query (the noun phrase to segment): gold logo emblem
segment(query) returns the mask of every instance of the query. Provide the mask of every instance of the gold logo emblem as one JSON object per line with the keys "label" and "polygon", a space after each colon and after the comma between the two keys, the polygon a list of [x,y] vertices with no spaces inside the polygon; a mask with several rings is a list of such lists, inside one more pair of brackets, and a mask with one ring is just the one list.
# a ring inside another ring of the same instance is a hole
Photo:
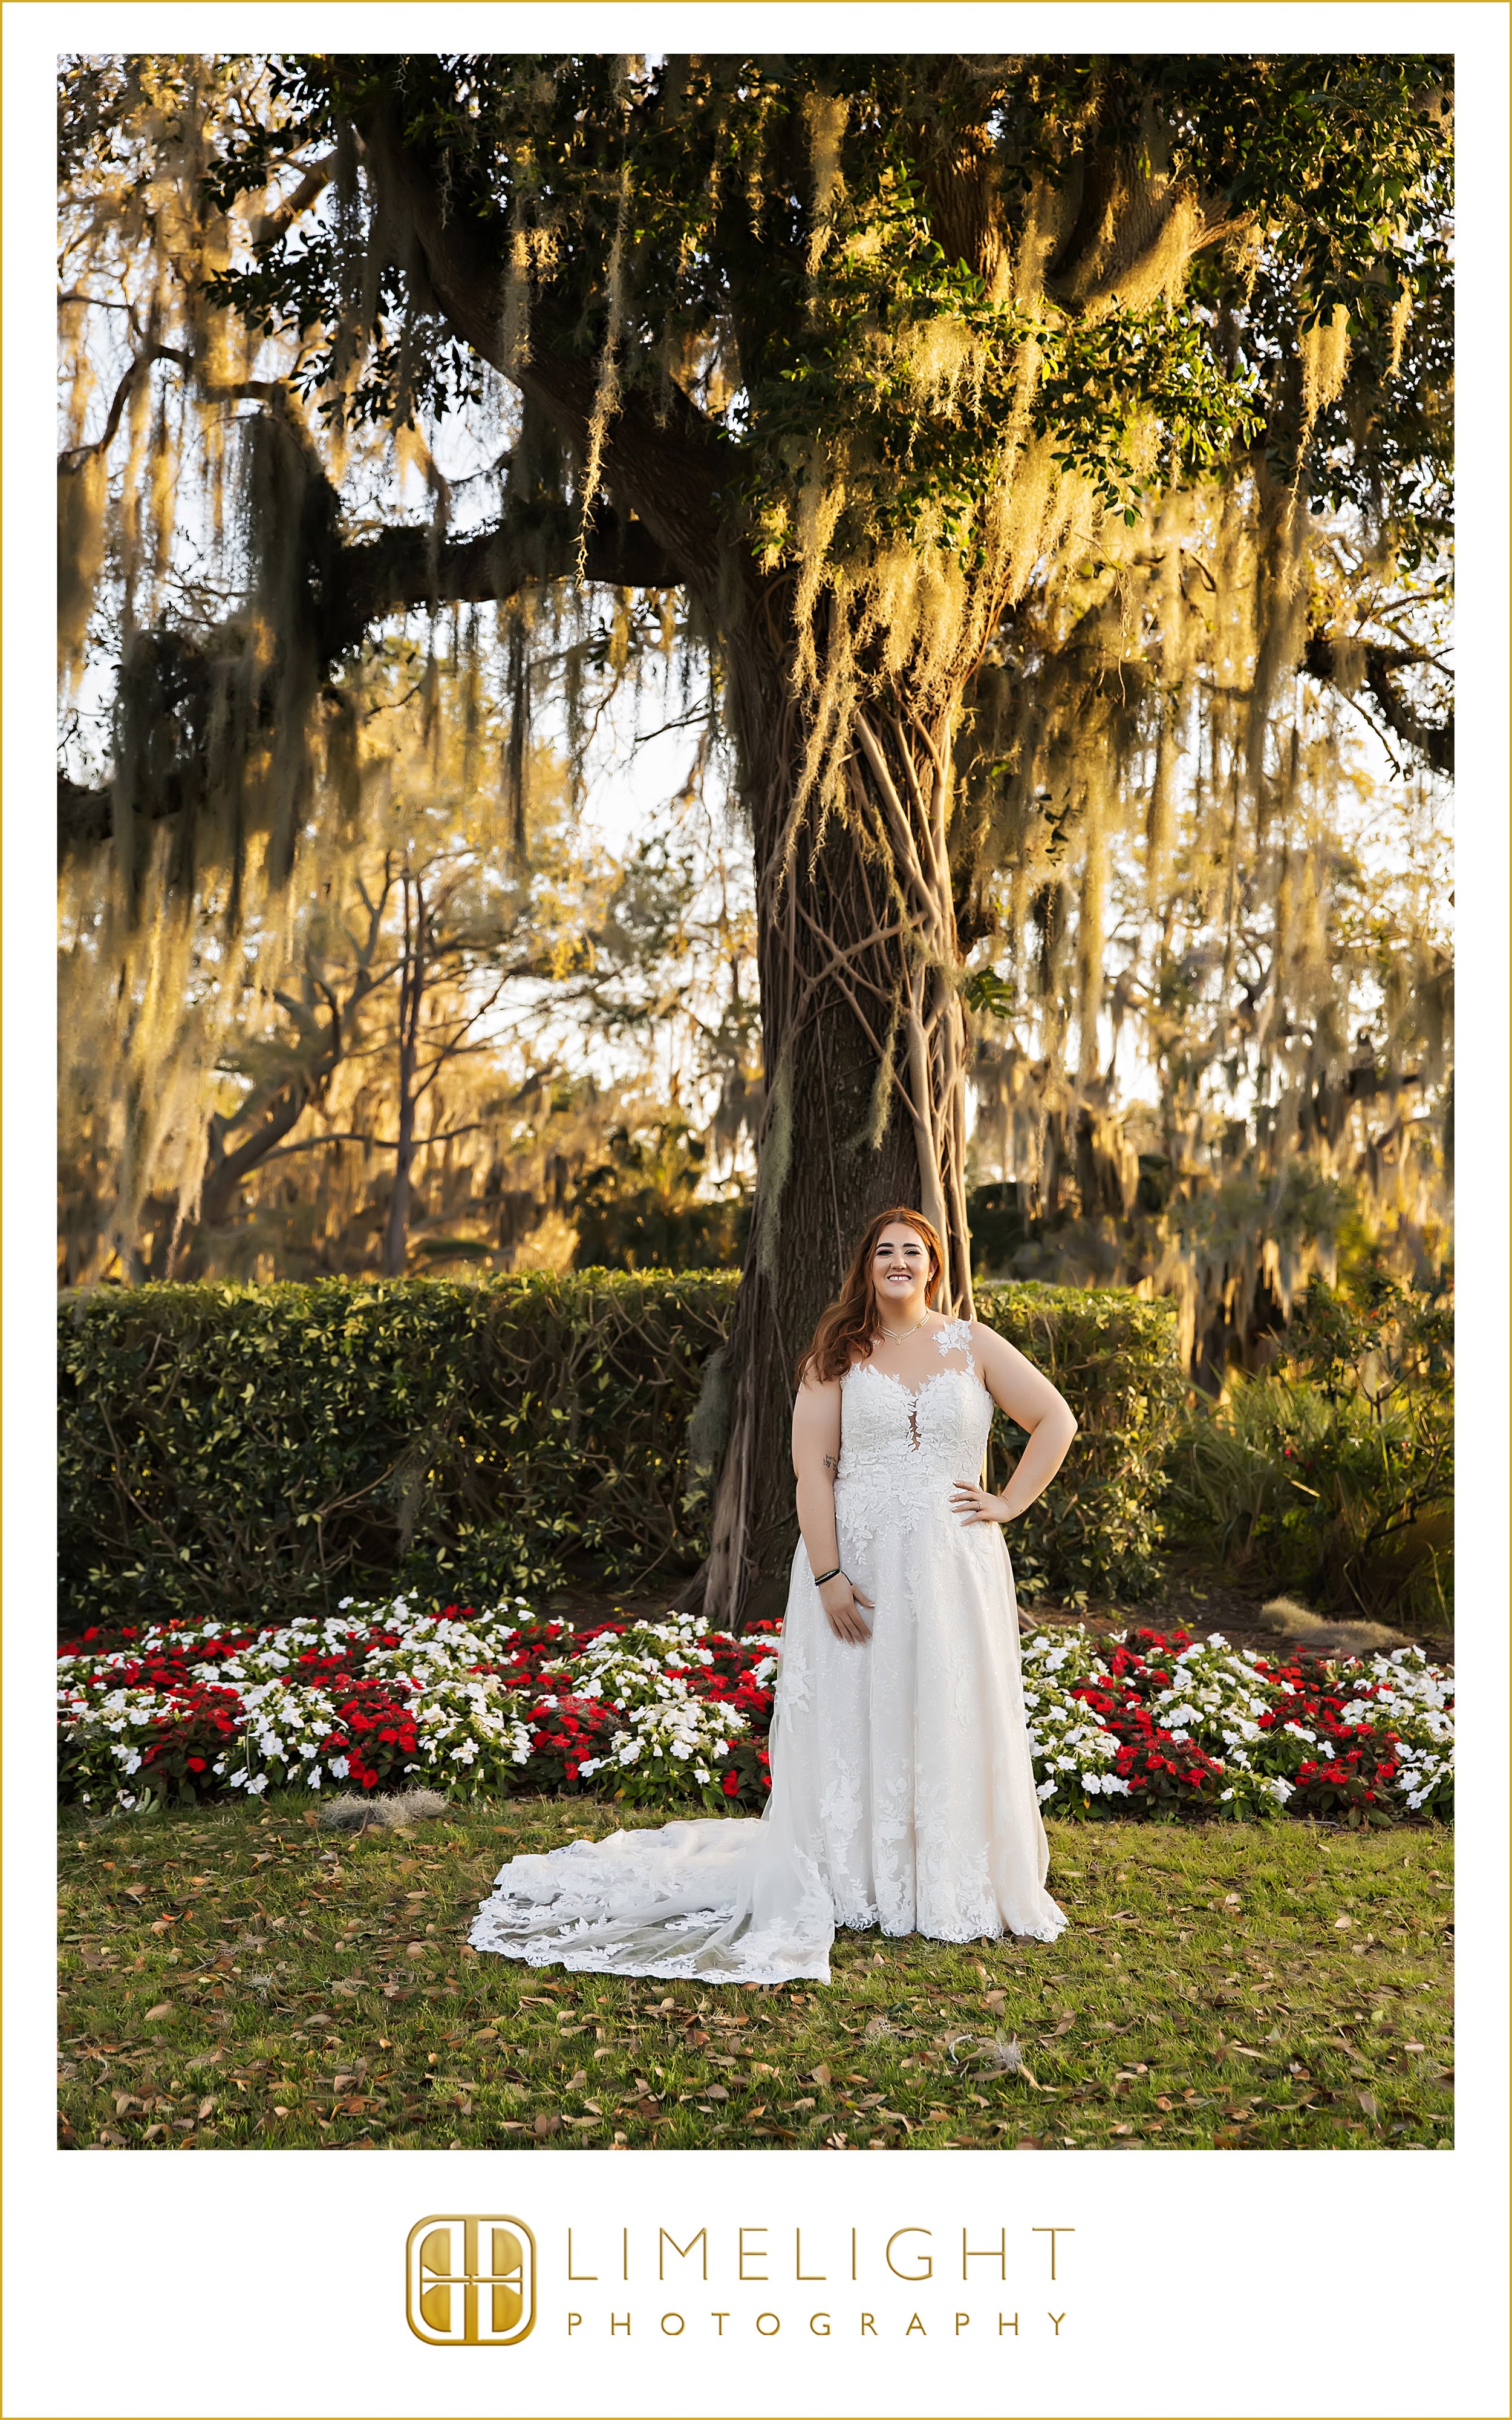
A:
{"label": "gold logo emblem", "polygon": [[503,2346],[519,2342],[530,2334],[535,2319],[535,2243],[530,2228],[513,2216],[446,2215],[424,2218],[410,2230],[407,2246],[407,2314],[410,2330],[426,2344]]}

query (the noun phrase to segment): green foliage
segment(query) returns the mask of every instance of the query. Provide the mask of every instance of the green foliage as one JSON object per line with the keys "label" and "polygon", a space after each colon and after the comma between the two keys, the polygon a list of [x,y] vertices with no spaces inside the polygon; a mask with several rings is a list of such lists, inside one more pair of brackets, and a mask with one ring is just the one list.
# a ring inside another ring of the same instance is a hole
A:
{"label": "green foliage", "polygon": [[483,1284],[424,1279],[369,1287],[342,1280],[259,1289],[167,1285],[75,1299],[65,1308],[61,1339],[62,1561],[65,1599],[87,1622],[144,1606],[155,1613],[331,1611],[344,1595],[398,1583],[455,1595],[542,1587],[586,1559],[610,1580],[679,1576],[696,1565],[702,1543],[682,1516],[686,1431],[704,1361],[724,1337],[732,1282],[721,1277],[589,1275],[564,1279],[534,1276]]}
{"label": "green foliage", "polygon": [[[708,1500],[687,1446],[705,1363],[727,1335],[737,1280],[726,1273],[625,1275],[590,1271],[574,1277],[237,1287],[193,1285],[103,1291],[66,1301],[60,1336],[60,1531],[65,1627],[151,1615],[277,1616],[334,1609],[342,1597],[400,1585],[459,1599],[552,1586],[576,1570],[618,1584],[676,1585],[702,1559]],[[1082,1425],[1065,1471],[1012,1533],[1013,1559],[1026,1593],[1135,1594],[1154,1582],[1160,1457],[1180,1400],[1168,1309],[1110,1293],[1008,1284],[984,1290],[978,1311],[1062,1386]],[[1008,1438],[997,1436],[993,1458],[1000,1481]]]}
{"label": "green foliage", "polygon": [[1199,1398],[1185,1415],[1172,1442],[1170,1511],[1173,1529],[1212,1551],[1231,1573],[1268,1589],[1295,1590],[1330,1610],[1412,1626],[1447,1623],[1452,1601],[1453,1414],[1449,1307],[1440,1298],[1420,1295],[1377,1272],[1358,1299],[1313,1281],[1289,1340],[1287,1362],[1257,1377],[1235,1374],[1217,1406]]}
{"label": "green foliage", "polygon": [[706,1201],[697,1192],[707,1156],[705,1144],[691,1135],[685,1120],[668,1119],[653,1129],[636,1134],[617,1126],[607,1137],[609,1158],[582,1179],[572,1203],[579,1265],[635,1270],[728,1268],[741,1261],[749,1222],[749,1202],[743,1198]]}
{"label": "green foliage", "polygon": [[[1079,1435],[1051,1487],[1008,1534],[1019,1592],[1028,1598],[1050,1590],[1072,1605],[1102,1597],[1139,1598],[1152,1594],[1159,1581],[1162,1533],[1159,1468],[1180,1412],[1181,1393],[1173,1306],[1115,1290],[1052,1287],[1030,1282],[980,1285],[975,1295],[977,1315],[1018,1348],[1060,1388],[1078,1418]],[[1018,1450],[1019,1435],[1000,1413],[995,1418],[988,1484],[1000,1487]]]}
{"label": "green foliage", "polygon": [[[1035,428],[1119,506],[1150,482],[1134,462],[1135,426],[1154,422],[1161,477],[1229,458],[1264,416],[1266,448],[1290,473],[1305,449],[1311,474],[1335,495],[1362,493],[1382,456],[1393,461],[1407,548],[1445,525],[1441,466],[1447,430],[1418,404],[1416,352],[1445,348],[1451,61],[1416,54],[922,56],[675,54],[658,60],[495,53],[282,55],[269,64],[262,111],[224,134],[209,189],[228,209],[293,149],[396,127],[503,259],[513,240],[538,241],[540,301],[555,342],[594,356],[616,327],[621,390],[663,400],[671,359],[704,369],[734,341],[738,360],[698,396],[731,458],[725,482],[766,544],[788,551],[816,451],[856,441],[862,494],[845,506],[875,535],[934,530],[968,557],[978,539],[978,506],[1021,399],[1015,365],[1026,338],[1041,355]],[[351,288],[349,212],[301,226],[300,242],[219,273],[212,288],[264,333],[297,326],[306,339],[301,377],[326,411],[383,419],[476,403],[481,366],[430,302],[407,297],[395,249],[375,262],[362,377],[343,379]],[[1014,248],[1029,240],[1037,191],[1099,175],[1111,220],[1139,177],[1197,195],[1207,226],[1189,308],[1139,287],[1088,302],[1072,289],[1026,308],[984,276],[976,226],[983,171]],[[1361,365],[1352,416],[1335,407],[1313,432],[1292,371],[1298,336],[1345,308]],[[909,374],[917,342],[937,333],[973,344],[977,366],[963,381]],[[1414,303],[1408,380],[1387,378],[1396,305]]]}

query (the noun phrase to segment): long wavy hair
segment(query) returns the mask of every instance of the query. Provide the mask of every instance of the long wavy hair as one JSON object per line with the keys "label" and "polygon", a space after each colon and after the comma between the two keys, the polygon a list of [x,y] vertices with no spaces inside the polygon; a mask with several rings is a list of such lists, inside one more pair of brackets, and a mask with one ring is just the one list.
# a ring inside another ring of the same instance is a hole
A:
{"label": "long wavy hair", "polygon": [[887,1226],[900,1223],[910,1227],[925,1244],[931,1259],[926,1298],[932,1296],[943,1267],[943,1245],[933,1224],[913,1207],[898,1206],[880,1212],[869,1224],[857,1245],[838,1298],[822,1313],[810,1347],[797,1367],[797,1384],[811,1376],[822,1383],[841,1376],[856,1361],[869,1358],[878,1331],[879,1312],[871,1264],[880,1237]]}

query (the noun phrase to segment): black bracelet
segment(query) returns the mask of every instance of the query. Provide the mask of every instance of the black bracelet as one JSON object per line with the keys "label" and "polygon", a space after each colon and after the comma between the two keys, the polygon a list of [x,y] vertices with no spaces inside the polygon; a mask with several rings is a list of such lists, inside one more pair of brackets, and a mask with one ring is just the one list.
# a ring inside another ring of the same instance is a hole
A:
{"label": "black bracelet", "polygon": [[816,1588],[821,1587],[836,1576],[841,1575],[842,1566],[837,1565],[831,1570],[823,1575],[814,1575],[814,1584]]}

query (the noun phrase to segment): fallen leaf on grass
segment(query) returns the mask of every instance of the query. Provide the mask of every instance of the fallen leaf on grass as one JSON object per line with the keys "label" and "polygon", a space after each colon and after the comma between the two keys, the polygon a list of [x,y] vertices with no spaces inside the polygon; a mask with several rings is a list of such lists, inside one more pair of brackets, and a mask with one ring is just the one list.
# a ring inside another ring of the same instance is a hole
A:
{"label": "fallen leaf on grass", "polygon": [[1380,2105],[1375,2094],[1362,2090],[1357,2095],[1358,2102],[1365,2116],[1373,2119],[1380,2118]]}
{"label": "fallen leaf on grass", "polygon": [[1021,2074],[1032,2081],[1023,2060],[1021,2046],[1016,2036],[1008,2040],[999,2035],[984,2042],[977,2064],[991,2071],[1010,2075]]}

